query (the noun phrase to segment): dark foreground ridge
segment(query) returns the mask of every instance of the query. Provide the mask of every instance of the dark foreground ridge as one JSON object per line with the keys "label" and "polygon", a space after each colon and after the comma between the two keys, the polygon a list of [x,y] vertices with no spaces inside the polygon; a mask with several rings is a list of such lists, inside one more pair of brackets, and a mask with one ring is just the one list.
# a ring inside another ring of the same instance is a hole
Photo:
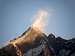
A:
{"label": "dark foreground ridge", "polygon": [[[43,33],[42,32],[38,33],[37,32],[37,31],[30,27],[27,31],[25,31],[22,35],[17,38],[14,38],[16,39],[9,41],[12,42],[16,41],[20,38],[25,39],[22,41],[20,41],[16,43],[17,48],[15,47],[13,46],[15,45],[9,44],[6,46],[0,49],[0,56],[75,56],[75,38],[68,40],[63,39],[60,37],[56,37],[52,34],[49,34],[49,36],[47,36]],[[16,52],[19,50],[21,52]]]}

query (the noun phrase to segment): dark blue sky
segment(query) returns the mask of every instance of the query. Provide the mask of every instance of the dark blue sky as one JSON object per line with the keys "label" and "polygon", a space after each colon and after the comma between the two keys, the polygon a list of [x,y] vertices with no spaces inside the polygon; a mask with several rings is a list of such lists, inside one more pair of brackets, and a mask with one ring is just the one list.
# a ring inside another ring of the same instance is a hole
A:
{"label": "dark blue sky", "polygon": [[61,36],[62,38],[69,39],[73,37],[75,37],[75,0],[0,0],[0,45],[6,44],[4,43],[8,41],[7,40],[13,39],[14,38],[19,35],[20,35],[31,25],[33,17],[39,9],[43,9],[49,11],[50,15],[51,13],[52,15],[48,17],[48,26],[46,26],[46,28],[45,33],[47,34],[52,33],[56,35],[57,36]]}

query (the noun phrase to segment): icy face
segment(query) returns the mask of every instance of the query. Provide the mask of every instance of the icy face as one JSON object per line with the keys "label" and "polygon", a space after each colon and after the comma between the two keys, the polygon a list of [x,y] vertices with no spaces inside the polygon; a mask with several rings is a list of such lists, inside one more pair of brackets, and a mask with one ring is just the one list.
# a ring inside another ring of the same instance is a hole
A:
{"label": "icy face", "polygon": [[24,56],[32,56],[30,55],[34,56],[38,56],[42,51],[42,49],[45,47],[42,45],[41,45],[36,48],[30,49],[26,54],[25,52]]}

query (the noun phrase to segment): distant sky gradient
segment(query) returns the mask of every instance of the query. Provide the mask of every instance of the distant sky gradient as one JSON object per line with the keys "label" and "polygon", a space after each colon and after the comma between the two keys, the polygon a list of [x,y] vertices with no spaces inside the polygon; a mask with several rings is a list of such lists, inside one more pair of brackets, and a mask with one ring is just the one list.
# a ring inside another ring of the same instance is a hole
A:
{"label": "distant sky gradient", "polygon": [[60,36],[65,39],[72,39],[70,38],[75,37],[75,0],[0,0],[0,46],[2,46],[6,44],[8,40],[15,38],[15,37],[20,35],[31,25],[32,21],[33,18],[37,11],[40,9],[46,10],[51,14],[48,18],[48,25],[46,27],[45,33],[48,34],[52,33],[57,36]]}

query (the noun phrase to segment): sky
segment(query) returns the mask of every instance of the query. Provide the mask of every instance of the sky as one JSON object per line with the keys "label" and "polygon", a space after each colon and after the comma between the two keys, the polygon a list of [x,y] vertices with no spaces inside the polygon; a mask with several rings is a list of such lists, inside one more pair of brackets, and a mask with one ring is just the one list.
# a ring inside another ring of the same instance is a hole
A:
{"label": "sky", "polygon": [[60,36],[65,39],[70,39],[74,37],[75,37],[75,0],[0,0],[0,46],[2,46],[6,44],[10,39],[14,39],[16,37],[20,35],[24,32],[25,32],[28,27],[30,27],[31,23],[32,25],[33,18],[37,12],[37,11],[41,9],[44,10],[48,11],[49,13],[48,19],[47,17],[48,22],[47,26],[45,28],[45,32],[47,35],[51,33],[52,33],[56,36]]}

